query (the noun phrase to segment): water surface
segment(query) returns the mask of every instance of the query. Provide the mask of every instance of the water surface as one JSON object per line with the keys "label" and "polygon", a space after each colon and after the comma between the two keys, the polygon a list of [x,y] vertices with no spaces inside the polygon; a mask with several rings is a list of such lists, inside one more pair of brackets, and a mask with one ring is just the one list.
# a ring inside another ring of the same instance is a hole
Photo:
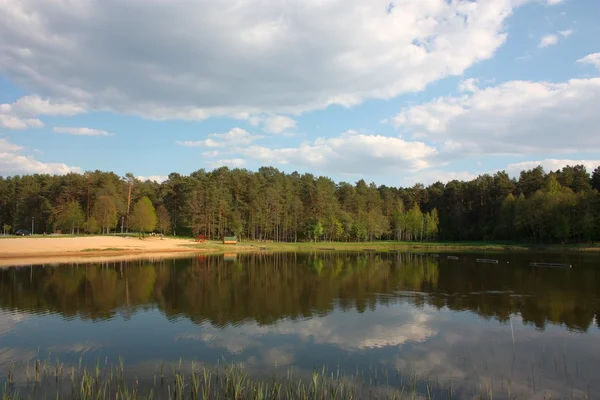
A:
{"label": "water surface", "polygon": [[[457,254],[458,260],[407,253],[328,253],[307,254],[256,254],[221,256],[201,256],[185,259],[94,264],[33,266],[0,269],[0,373],[5,376],[9,365],[49,356],[75,366],[80,360],[92,366],[98,359],[116,363],[122,355],[129,372],[137,377],[152,376],[162,361],[241,362],[251,374],[261,378],[291,366],[301,376],[323,366],[352,375],[361,375],[372,384],[384,384],[381,371],[389,371],[384,383],[399,386],[405,377],[415,374],[438,390],[451,384],[457,399],[492,390],[495,398],[599,398],[600,392],[597,369],[600,364],[600,257],[593,255],[556,255],[527,253]],[[562,262],[574,265],[571,269],[530,267],[530,261]],[[498,264],[482,264],[474,261],[480,257],[499,259]]]}

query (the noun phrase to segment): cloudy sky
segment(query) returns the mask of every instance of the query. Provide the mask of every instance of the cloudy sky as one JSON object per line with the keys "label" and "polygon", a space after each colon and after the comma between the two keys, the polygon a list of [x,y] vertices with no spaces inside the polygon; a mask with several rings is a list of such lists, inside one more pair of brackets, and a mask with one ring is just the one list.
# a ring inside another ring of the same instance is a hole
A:
{"label": "cloudy sky", "polygon": [[102,0],[4,0],[0,2],[0,176],[31,173],[60,173],[98,169],[160,178],[171,172],[187,174],[201,168],[240,167],[254,170],[265,164],[287,171],[309,172],[351,182],[361,179],[398,186],[471,178],[478,174],[505,169],[512,174],[541,163],[547,170],[581,162],[591,169],[600,164],[600,23],[600,2],[594,0],[226,0],[220,2],[147,0],[111,2]]}

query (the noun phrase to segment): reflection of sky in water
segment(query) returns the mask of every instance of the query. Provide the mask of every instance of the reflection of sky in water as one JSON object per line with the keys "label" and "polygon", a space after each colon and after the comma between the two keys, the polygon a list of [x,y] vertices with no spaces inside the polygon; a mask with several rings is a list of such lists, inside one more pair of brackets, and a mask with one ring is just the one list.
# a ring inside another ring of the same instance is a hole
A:
{"label": "reflection of sky in water", "polygon": [[221,357],[230,362],[244,362],[253,373],[267,374],[275,368],[293,365],[297,371],[309,371],[324,364],[334,371],[339,366],[349,373],[376,367],[428,376],[442,383],[450,381],[459,393],[470,393],[468,388],[493,386],[496,392],[505,393],[510,384],[512,393],[527,393],[526,398],[541,398],[551,392],[565,396],[582,394],[597,398],[600,394],[600,386],[595,378],[600,359],[599,331],[593,327],[587,334],[573,333],[557,326],[548,326],[543,332],[522,324],[518,317],[513,317],[514,341],[511,325],[485,319],[468,312],[452,312],[446,309],[438,310],[428,306],[420,308],[402,302],[394,305],[380,305],[364,312],[336,310],[325,316],[295,320],[285,319],[274,325],[262,326],[254,321],[218,329],[207,323],[197,325],[184,318],[169,320],[157,309],[149,309],[126,316],[120,314],[109,320],[93,322],[73,318],[66,320],[57,315],[28,315],[0,312],[0,369],[5,370],[9,363],[35,357],[38,350],[41,359],[49,353],[68,364],[77,364],[81,355],[89,364],[106,357],[116,363],[120,354],[124,357],[125,364],[143,371],[155,372],[160,360],[178,360],[214,363]]}

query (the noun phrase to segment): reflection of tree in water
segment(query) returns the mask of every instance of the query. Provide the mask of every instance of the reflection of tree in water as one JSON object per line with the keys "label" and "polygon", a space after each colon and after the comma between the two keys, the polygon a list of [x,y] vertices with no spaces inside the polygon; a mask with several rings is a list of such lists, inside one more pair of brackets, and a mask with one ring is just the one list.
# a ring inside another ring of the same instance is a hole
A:
{"label": "reflection of tree in water", "polygon": [[501,267],[454,263],[416,255],[363,253],[281,254],[257,254],[239,255],[233,263],[219,257],[201,257],[191,260],[165,260],[154,263],[135,262],[52,267],[12,268],[0,270],[0,307],[25,312],[57,312],[67,317],[76,316],[92,319],[107,319],[118,313],[127,315],[143,307],[158,307],[170,318],[184,316],[196,322],[209,321],[218,327],[253,320],[263,324],[271,324],[283,318],[301,318],[329,313],[335,308],[363,311],[384,304],[405,301],[418,306],[426,304],[457,310],[467,310],[485,317],[506,321],[511,313],[520,313],[523,319],[543,329],[547,322],[563,324],[572,329],[587,330],[593,322],[598,303],[594,301],[600,289],[598,272],[592,268],[564,270]]}

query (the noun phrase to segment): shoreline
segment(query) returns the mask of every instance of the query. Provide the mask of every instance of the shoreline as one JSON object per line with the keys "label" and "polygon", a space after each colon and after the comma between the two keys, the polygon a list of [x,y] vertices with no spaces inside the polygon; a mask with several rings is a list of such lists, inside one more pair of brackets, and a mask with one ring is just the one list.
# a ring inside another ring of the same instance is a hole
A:
{"label": "shoreline", "polygon": [[452,243],[364,242],[360,243],[336,242],[309,242],[295,243],[273,242],[241,242],[236,245],[224,245],[219,242],[196,243],[193,239],[147,237],[141,241],[135,236],[124,237],[120,236],[45,237],[0,238],[0,267],[53,263],[118,261],[123,260],[187,257],[202,253],[218,254],[227,253],[265,252],[374,251],[386,251],[395,250],[399,251],[446,252],[498,252],[513,251],[517,252],[574,253],[591,253],[600,251],[600,246],[590,245],[564,245],[530,246],[516,244],[460,242]]}

